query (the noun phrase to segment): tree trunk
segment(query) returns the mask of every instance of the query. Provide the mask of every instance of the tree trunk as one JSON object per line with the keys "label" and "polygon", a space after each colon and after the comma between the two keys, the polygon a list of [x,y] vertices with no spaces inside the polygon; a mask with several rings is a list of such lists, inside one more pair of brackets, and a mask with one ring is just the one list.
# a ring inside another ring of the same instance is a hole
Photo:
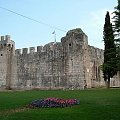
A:
{"label": "tree trunk", "polygon": [[110,77],[108,75],[107,87],[108,88],[110,88]]}

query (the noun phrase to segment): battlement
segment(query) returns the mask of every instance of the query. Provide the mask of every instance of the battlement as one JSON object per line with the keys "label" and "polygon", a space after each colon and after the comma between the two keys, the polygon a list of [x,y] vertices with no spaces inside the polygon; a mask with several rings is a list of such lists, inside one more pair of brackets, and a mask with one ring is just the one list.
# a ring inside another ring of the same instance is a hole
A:
{"label": "battlement", "polygon": [[21,54],[21,49],[16,49],[15,52],[15,54],[19,54],[17,55]]}
{"label": "battlement", "polygon": [[10,41],[11,38],[10,35],[6,35],[4,36],[0,36],[0,41]]}
{"label": "battlement", "polygon": [[9,45],[9,46],[12,45],[12,46],[15,45],[14,41],[12,41],[10,35],[6,35],[4,36],[0,36],[0,44],[4,46]]}
{"label": "battlement", "polygon": [[15,50],[15,54],[19,55],[22,54],[26,55],[27,54],[32,54],[36,52],[42,52],[43,50],[43,46],[38,46],[36,47],[31,47],[27,48],[17,49]]}
{"label": "battlement", "polygon": [[38,52],[38,53],[42,52],[53,51],[53,50],[61,47],[61,42],[57,42],[57,43],[52,42],[50,43],[49,43],[43,46],[31,47],[27,48],[17,49],[15,50],[15,54],[19,55],[20,54],[24,54],[24,55],[28,54],[32,54]]}
{"label": "battlement", "polygon": [[3,49],[7,47],[12,48],[14,54],[15,45],[15,42],[11,40],[11,39],[10,35],[6,35],[4,36],[0,36],[0,49]]}

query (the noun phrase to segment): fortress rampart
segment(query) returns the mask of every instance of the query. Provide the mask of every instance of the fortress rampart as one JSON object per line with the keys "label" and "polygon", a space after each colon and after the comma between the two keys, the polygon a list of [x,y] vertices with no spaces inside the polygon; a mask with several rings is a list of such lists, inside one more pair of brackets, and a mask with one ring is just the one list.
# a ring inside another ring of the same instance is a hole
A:
{"label": "fortress rampart", "polygon": [[[61,42],[53,42],[49,43],[44,46],[40,46],[27,48],[17,49],[15,51],[15,43],[10,38],[10,36],[1,36],[0,39],[0,88],[6,88],[31,89],[35,88],[46,89],[80,89],[96,87],[105,86],[101,69],[100,70],[100,65],[103,63],[104,51],[101,49],[96,48],[88,45],[88,38],[86,34],[80,29],[74,29],[67,32],[66,36],[61,39]],[[111,85],[114,86],[120,86],[120,80],[119,75],[112,79],[111,81]]]}

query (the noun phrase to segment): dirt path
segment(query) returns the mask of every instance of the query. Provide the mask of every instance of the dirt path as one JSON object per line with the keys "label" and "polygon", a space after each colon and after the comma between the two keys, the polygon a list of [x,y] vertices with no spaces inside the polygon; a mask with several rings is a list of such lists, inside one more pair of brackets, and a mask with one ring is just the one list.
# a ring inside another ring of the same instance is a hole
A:
{"label": "dirt path", "polygon": [[23,107],[23,108],[12,109],[4,111],[0,111],[0,115],[10,115],[10,114],[22,112],[30,110],[30,108]]}

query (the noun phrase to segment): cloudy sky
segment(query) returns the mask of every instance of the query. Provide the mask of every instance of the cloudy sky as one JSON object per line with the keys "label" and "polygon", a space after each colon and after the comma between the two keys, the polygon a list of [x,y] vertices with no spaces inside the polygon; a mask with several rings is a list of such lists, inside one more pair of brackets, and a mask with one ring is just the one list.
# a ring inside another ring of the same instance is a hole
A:
{"label": "cloudy sky", "polygon": [[[60,39],[65,35],[67,31],[76,28],[80,28],[87,34],[88,38],[88,43],[92,46],[94,46],[100,48],[104,48],[103,37],[103,33],[104,19],[106,14],[106,10],[112,12],[117,4],[117,0],[0,0],[0,35],[7,35],[5,34],[11,35],[11,38],[15,41],[16,45],[16,48],[31,47],[35,47],[40,45],[44,45],[50,42],[54,42],[54,35],[51,33],[55,30],[56,34],[56,38],[59,43]],[[22,15],[24,16],[19,16]]]}

